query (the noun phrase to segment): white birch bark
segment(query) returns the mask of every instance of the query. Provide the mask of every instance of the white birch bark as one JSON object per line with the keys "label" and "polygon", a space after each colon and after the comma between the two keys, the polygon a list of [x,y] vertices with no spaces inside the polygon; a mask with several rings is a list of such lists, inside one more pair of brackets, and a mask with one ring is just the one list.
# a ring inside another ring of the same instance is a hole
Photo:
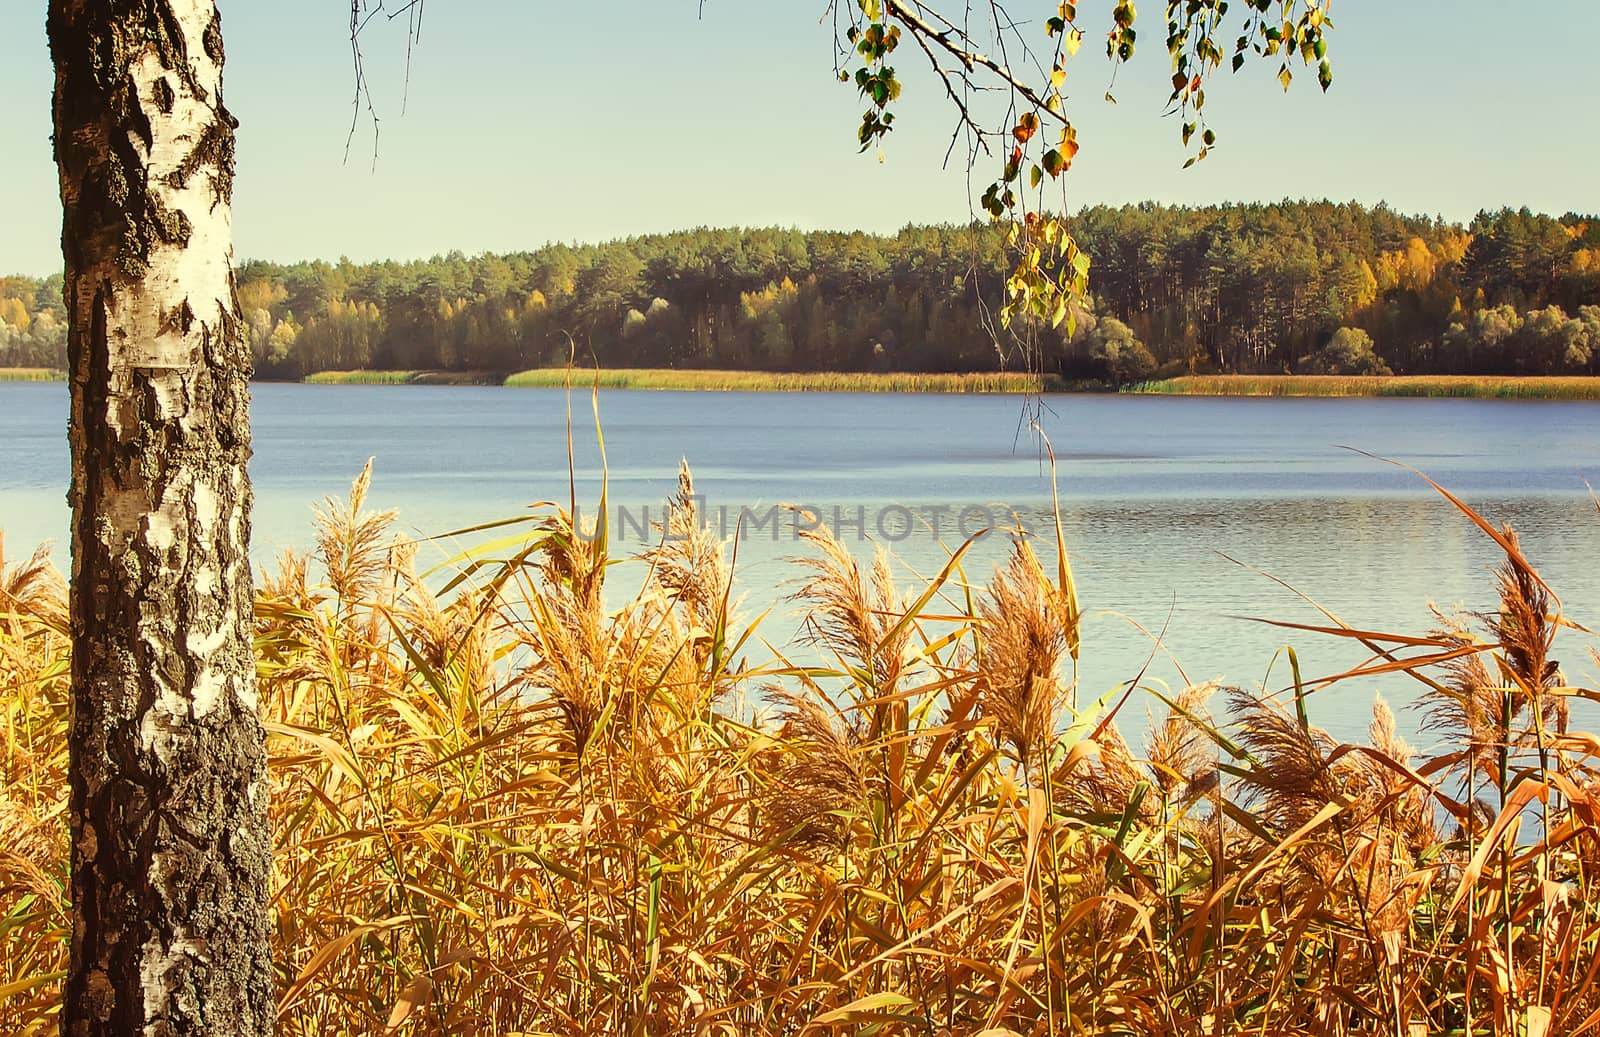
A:
{"label": "white birch bark", "polygon": [[248,360],[231,274],[231,208],[235,122],[222,105],[223,38],[213,0],[50,0],[49,33],[57,73],[54,112],[61,189],[72,403],[73,608],[73,717],[70,736],[74,933],[62,1015],[63,1034],[269,1034],[274,1008],[266,907],[270,855],[264,747],[255,694],[249,569]]}

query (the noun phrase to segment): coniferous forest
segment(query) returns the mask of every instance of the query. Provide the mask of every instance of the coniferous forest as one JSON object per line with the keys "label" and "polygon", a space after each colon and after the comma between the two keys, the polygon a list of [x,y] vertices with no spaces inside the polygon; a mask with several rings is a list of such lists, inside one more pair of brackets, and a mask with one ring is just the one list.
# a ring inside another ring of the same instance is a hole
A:
{"label": "coniferous forest", "polygon": [[[606,367],[803,371],[974,372],[1021,366],[1021,357],[996,344],[993,314],[1009,262],[998,234],[977,225],[908,227],[893,235],[772,229],[698,229],[591,245],[554,244],[531,252],[470,257],[457,253],[415,262],[245,262],[237,273],[258,378],[291,380],[331,369],[510,371],[564,364],[570,355]],[[1154,204],[1083,209],[1073,231],[1093,260],[1089,307],[1057,330],[1034,329],[1034,347],[1046,373],[1116,382],[1192,373],[1250,373],[1554,375],[1595,373],[1600,351],[1600,217],[1538,215],[1523,209],[1480,213],[1468,226],[1356,204],[1285,202],[1192,208]],[[65,367],[65,319],[59,278],[0,278],[0,367]]]}

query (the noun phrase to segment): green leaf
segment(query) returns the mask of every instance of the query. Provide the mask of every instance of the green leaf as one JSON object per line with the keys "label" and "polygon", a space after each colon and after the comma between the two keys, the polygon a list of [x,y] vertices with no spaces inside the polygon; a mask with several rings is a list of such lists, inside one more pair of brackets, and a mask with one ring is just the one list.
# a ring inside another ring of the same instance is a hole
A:
{"label": "green leaf", "polygon": [[859,998],[840,1008],[819,1015],[810,1021],[815,1025],[846,1022],[853,1020],[863,1021],[862,1017],[883,1017],[888,1010],[907,1007],[913,1003],[909,997],[895,992],[884,991]]}

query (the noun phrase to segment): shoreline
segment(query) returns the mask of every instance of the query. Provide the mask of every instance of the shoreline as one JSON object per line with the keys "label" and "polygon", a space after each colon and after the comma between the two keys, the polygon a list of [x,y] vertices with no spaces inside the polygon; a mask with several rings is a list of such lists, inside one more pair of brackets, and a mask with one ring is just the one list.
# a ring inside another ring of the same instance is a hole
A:
{"label": "shoreline", "polygon": [[[1464,375],[1386,376],[1294,375],[1195,375],[1136,383],[1115,390],[1104,384],[1013,372],[949,374],[921,373],[766,372],[687,369],[612,369],[592,370],[537,369],[509,374],[489,371],[396,371],[368,370],[319,372],[301,381],[275,384],[422,386],[431,385],[502,386],[512,388],[563,388],[569,383],[575,388],[675,391],[908,393],[937,394],[1048,394],[1077,393],[1235,397],[1324,398],[1442,398],[1578,401],[1600,401],[1600,376],[1488,376]],[[57,382],[66,380],[66,372],[44,368],[0,368],[0,382]]]}
{"label": "shoreline", "polygon": [[[834,392],[892,392],[938,394],[1096,394],[1311,398],[1441,398],[1600,401],[1600,376],[1492,376],[1464,375],[1372,376],[1310,375],[1194,375],[1134,383],[1115,389],[1101,382],[1010,372],[951,374],[926,373],[786,372],[617,368],[574,370],[570,376],[571,387],[651,391]],[[322,372],[304,380],[314,384],[501,385],[512,388],[563,388],[570,380],[565,369],[537,369],[502,376],[492,372]]]}
{"label": "shoreline", "polygon": [[1124,393],[1147,395],[1314,398],[1438,398],[1576,401],[1600,401],[1600,376],[1389,375],[1383,376],[1312,375],[1195,375],[1137,384],[1123,389]]}

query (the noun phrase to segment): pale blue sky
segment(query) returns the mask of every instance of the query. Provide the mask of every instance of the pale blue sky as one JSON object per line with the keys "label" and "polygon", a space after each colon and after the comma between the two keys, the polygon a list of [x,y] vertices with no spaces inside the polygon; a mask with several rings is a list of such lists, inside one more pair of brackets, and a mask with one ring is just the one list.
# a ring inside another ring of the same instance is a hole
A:
{"label": "pale blue sky", "polygon": [[[369,123],[363,123],[346,164],[351,77],[344,0],[223,0],[228,105],[242,120],[236,200],[236,248],[241,258],[412,258],[440,252],[531,249],[552,240],[595,240],[704,224],[893,229],[908,222],[964,220],[969,212],[964,172],[939,170],[953,115],[912,47],[895,55],[909,82],[883,157],[857,155],[853,135],[863,106],[852,88],[836,83],[824,0],[707,0],[702,21],[695,0],[582,4],[521,0],[431,0],[402,116],[403,35],[377,30],[366,43],[382,133],[375,169]],[[1160,4],[1145,5],[1140,56],[1119,74],[1115,108],[1101,100],[1110,70],[1092,33],[1070,72],[1069,92],[1083,150],[1069,178],[1069,204],[1332,197],[1467,220],[1480,208],[1513,204],[1556,213],[1600,210],[1600,80],[1592,53],[1600,30],[1600,5],[1584,0],[1517,5],[1485,0],[1334,0],[1335,87],[1324,96],[1307,70],[1284,96],[1267,62],[1236,77],[1220,73],[1207,101],[1222,147],[1187,172],[1173,120],[1160,118],[1168,88]],[[46,273],[59,266],[57,194],[48,141],[51,76],[43,30],[44,0],[0,1],[0,212],[0,272]],[[1079,3],[1085,24],[1108,25],[1110,2]],[[1014,0],[1018,16],[1055,8],[1044,0]]]}

